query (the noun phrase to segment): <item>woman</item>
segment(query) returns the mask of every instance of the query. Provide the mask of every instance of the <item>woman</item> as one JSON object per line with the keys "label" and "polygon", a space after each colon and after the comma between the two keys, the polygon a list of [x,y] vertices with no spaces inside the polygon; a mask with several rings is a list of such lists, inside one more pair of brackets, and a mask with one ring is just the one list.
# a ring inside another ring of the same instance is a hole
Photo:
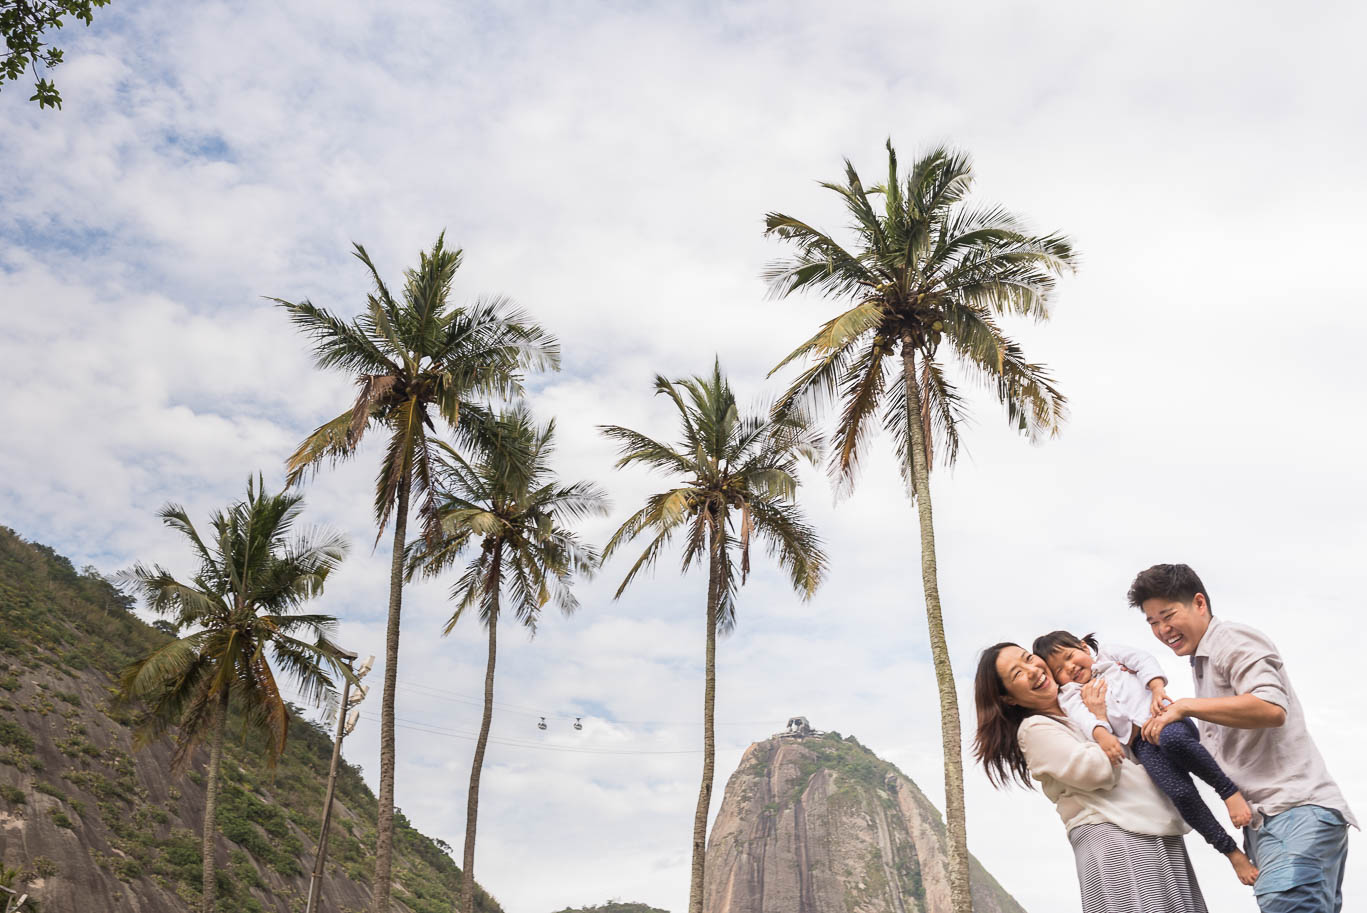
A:
{"label": "woman", "polygon": [[[1037,779],[1047,797],[1055,804],[1074,848],[1084,913],[1206,913],[1206,907],[1180,836],[1188,829],[1172,805],[1138,764],[1126,756],[1114,761],[1066,717],[1058,701],[1058,687],[1043,660],[1009,641],[986,649],[980,660],[974,685],[978,722],[974,753],[997,788],[1016,780],[1029,789]],[[1084,688],[1084,702],[1101,719],[1105,714],[1105,682],[1098,680]]]}

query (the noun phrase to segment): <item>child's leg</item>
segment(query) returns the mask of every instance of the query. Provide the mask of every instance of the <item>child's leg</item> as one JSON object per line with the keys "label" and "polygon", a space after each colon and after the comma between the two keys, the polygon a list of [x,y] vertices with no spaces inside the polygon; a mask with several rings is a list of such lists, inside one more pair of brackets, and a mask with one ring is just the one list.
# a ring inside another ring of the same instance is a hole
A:
{"label": "child's leg", "polygon": [[1201,798],[1191,778],[1190,774],[1176,765],[1165,751],[1141,738],[1135,741],[1132,747],[1135,755],[1158,787],[1171,799],[1184,820],[1218,851],[1227,856],[1239,850],[1236,843],[1220,825]]}
{"label": "child's leg", "polygon": [[1239,790],[1200,742],[1198,729],[1192,721],[1184,719],[1166,726],[1160,733],[1160,747],[1174,765],[1196,776],[1213,787],[1221,799],[1225,801],[1232,822],[1237,828],[1250,824],[1252,814],[1251,809]]}
{"label": "child's leg", "polygon": [[1163,752],[1178,768],[1194,775],[1213,787],[1221,799],[1227,799],[1239,790],[1200,742],[1198,729],[1190,719],[1183,719],[1165,726],[1160,732],[1159,743]]}

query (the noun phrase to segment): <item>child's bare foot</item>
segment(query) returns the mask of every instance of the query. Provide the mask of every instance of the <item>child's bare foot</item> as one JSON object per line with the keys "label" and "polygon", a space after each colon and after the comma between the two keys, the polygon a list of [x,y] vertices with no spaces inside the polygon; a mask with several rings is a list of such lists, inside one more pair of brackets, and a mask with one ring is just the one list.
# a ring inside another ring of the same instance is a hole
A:
{"label": "child's bare foot", "polygon": [[1240,792],[1236,792],[1225,800],[1232,825],[1240,829],[1247,826],[1251,823],[1252,812],[1250,807]]}
{"label": "child's bare foot", "polygon": [[1252,886],[1258,878],[1259,872],[1243,851],[1235,850],[1227,855],[1241,883],[1245,885]]}

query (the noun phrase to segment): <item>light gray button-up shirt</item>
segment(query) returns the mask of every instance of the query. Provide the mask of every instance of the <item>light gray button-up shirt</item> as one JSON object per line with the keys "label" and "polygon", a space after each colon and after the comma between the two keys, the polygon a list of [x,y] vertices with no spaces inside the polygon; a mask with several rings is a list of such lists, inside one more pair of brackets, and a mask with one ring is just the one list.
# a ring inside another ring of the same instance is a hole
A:
{"label": "light gray button-up shirt", "polygon": [[1275,645],[1266,635],[1248,626],[1213,618],[1191,658],[1196,698],[1213,698],[1250,694],[1282,708],[1286,714],[1284,725],[1275,728],[1239,729],[1197,720],[1204,744],[1252,807],[1256,815],[1271,816],[1301,805],[1316,805],[1338,811],[1354,827],[1358,824],[1307,730],[1303,711]]}

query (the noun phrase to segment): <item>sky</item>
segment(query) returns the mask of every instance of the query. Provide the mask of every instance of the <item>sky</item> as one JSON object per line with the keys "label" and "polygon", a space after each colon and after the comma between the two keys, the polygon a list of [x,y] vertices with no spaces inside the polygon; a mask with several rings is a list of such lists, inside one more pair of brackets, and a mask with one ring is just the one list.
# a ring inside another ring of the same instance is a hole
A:
{"label": "sky", "polygon": [[[1203,575],[1218,615],[1263,629],[1280,645],[1320,748],[1358,814],[1367,813],[1367,727],[1358,708],[1366,480],[1359,342],[1367,333],[1358,221],[1367,204],[1362,5],[998,3],[951,4],[779,3],[251,3],[120,1],[62,32],[61,111],[38,110],[23,82],[0,91],[0,523],[110,574],[141,560],[188,572],[189,553],[154,513],[172,500],[200,519],[242,493],[249,473],[281,485],[284,459],[307,432],[351,403],[348,378],[314,369],[306,343],[264,296],[311,300],[350,317],[369,289],[350,244],[362,242],[392,285],[442,231],[465,252],[453,297],[507,294],[561,340],[564,369],[528,380],[531,407],[558,422],[558,471],[607,488],[614,511],[582,528],[597,543],[664,480],[613,468],[614,449],[595,429],[609,422],[668,437],[676,430],[652,378],[704,372],[718,356],[744,403],[780,392],[766,373],[839,305],[812,297],[769,300],[760,273],[784,249],[761,236],[765,212],[782,210],[840,234],[845,220],[822,180],[839,179],[846,156],[871,181],[885,173],[889,137],[904,159],[944,142],[973,155],[976,196],[1074,239],[1080,268],[1059,283],[1048,324],[1009,323],[1032,359],[1049,364],[1071,404],[1062,436],[1035,447],[1014,435],[991,397],[978,392],[961,462],[934,479],[940,584],[967,734],[972,732],[971,672],[982,647],[1062,628],[1154,649],[1180,695],[1191,679],[1123,599],[1133,573],[1156,562],[1187,561]],[[701,756],[703,582],[668,560],[615,601],[629,555],[580,586],[575,617],[548,612],[535,635],[501,631],[496,713],[482,783],[476,876],[510,913],[540,913],[619,897],[683,911]],[[797,715],[859,739],[943,800],[937,705],[919,584],[917,524],[884,438],[851,496],[836,500],[821,471],[807,473],[800,498],[832,556],[827,584],[804,604],[763,557],[738,601],[738,629],[719,644],[717,805],[743,749]],[[397,803],[421,830],[459,848],[484,661],[484,633],[467,622],[441,638],[450,607],[441,581],[407,591],[399,678]],[[997,791],[968,769],[969,847],[1029,911],[1079,909],[1071,851],[1055,811],[1039,792]],[[353,551],[322,600],[351,650],[382,654],[389,541],[376,543],[369,498],[380,449],[371,440],[354,461],[305,486],[309,519],[348,534]],[[1224,860],[1194,837],[1187,842],[1211,910],[1255,909]],[[378,769],[378,688],[344,751],[373,785]],[[1367,890],[1367,864],[1353,851],[1346,896]]]}

